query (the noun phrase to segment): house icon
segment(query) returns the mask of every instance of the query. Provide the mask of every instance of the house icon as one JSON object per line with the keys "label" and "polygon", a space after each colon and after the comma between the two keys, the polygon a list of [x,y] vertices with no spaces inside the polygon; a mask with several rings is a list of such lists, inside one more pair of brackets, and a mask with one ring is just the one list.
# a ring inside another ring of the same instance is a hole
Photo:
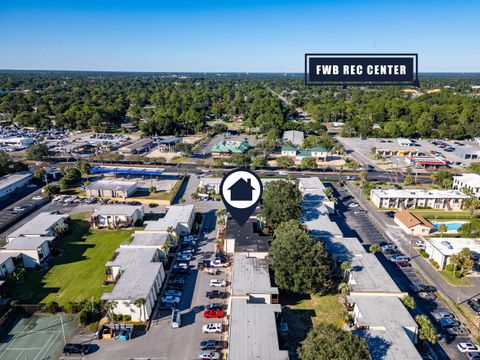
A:
{"label": "house icon", "polygon": [[252,191],[256,189],[251,185],[251,179],[246,180],[242,178],[238,180],[231,186],[227,189],[231,191],[231,200],[234,201],[251,201],[252,199]]}

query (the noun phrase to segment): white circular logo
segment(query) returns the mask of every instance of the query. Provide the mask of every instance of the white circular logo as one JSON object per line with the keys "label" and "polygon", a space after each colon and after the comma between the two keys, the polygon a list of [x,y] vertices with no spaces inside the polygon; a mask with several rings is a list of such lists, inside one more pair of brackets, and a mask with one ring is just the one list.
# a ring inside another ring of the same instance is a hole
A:
{"label": "white circular logo", "polygon": [[231,173],[223,180],[221,190],[224,201],[234,208],[243,209],[250,207],[258,201],[261,195],[262,184],[256,176],[248,171],[239,170]]}

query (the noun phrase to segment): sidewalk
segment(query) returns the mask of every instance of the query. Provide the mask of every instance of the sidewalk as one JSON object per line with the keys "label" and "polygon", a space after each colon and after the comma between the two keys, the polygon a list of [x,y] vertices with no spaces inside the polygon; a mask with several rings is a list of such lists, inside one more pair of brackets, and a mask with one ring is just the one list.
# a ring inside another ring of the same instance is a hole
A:
{"label": "sidewalk", "polygon": [[401,249],[403,253],[407,255],[410,253],[411,262],[415,269],[431,284],[435,286],[442,295],[456,303],[460,293],[460,304],[473,297],[480,296],[480,279],[473,277],[468,278],[470,282],[475,286],[465,286],[461,289],[457,286],[450,285],[427,260],[423,258],[413,246],[410,248],[410,240],[413,244],[421,237],[413,236],[407,236],[398,226],[394,224],[393,220],[384,216],[384,214],[378,211],[373,204],[366,200],[360,190],[347,181],[346,185],[349,191],[357,200],[360,205],[366,210],[369,217],[381,232],[396,245]]}

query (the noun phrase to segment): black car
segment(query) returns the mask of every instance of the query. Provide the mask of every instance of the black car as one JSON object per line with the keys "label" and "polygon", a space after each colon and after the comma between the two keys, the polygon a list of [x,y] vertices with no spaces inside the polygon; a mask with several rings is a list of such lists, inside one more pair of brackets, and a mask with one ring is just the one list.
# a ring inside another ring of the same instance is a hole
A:
{"label": "black car", "polygon": [[220,341],[210,339],[210,340],[201,341],[200,344],[200,350],[221,350],[224,348],[223,343],[224,342]]}
{"label": "black car", "polygon": [[205,309],[208,310],[223,310],[223,305],[219,303],[210,303],[212,304],[208,304]]}
{"label": "black car", "polygon": [[210,291],[206,292],[206,297],[210,299],[213,299],[218,298],[223,299],[225,296],[225,292],[216,290],[212,290],[214,291]]}
{"label": "black car", "polygon": [[480,313],[480,301],[477,299],[472,298],[467,301],[467,303],[474,312]]}
{"label": "black car", "polygon": [[177,290],[180,291],[184,289],[184,284],[182,283],[171,283],[173,284],[169,284],[167,290],[169,289],[173,290]]}
{"label": "black car", "polygon": [[393,211],[386,211],[385,214],[386,217],[390,218],[394,218],[395,214],[395,212]]}
{"label": "black car", "polygon": [[89,345],[85,344],[81,344],[67,343],[64,347],[63,351],[64,355],[68,355],[77,354],[85,355],[88,354],[89,350]]}

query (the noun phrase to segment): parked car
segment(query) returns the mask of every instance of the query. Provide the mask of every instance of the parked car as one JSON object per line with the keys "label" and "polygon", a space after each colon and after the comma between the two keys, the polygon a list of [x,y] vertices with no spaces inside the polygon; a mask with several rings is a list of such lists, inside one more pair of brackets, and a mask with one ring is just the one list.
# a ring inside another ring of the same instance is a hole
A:
{"label": "parked car", "polygon": [[436,297],[434,293],[432,292],[419,292],[418,295],[421,298],[425,300],[434,300]]}
{"label": "parked car", "polygon": [[410,260],[408,256],[402,255],[395,255],[390,258],[391,263],[392,262],[409,262]]}
{"label": "parked car", "polygon": [[177,256],[177,260],[190,261],[191,261],[192,257],[191,255],[187,255],[181,254]]}
{"label": "parked car", "polygon": [[435,320],[439,321],[443,319],[450,318],[454,318],[453,314],[447,311],[440,311],[432,314],[435,319]]}
{"label": "parked car", "polygon": [[383,252],[390,250],[396,250],[396,246],[392,244],[387,244],[382,246],[381,247],[382,251],[385,251]]}
{"label": "parked car", "polygon": [[475,352],[480,350],[478,346],[476,344],[469,342],[462,342],[457,345],[457,349],[461,352],[463,353],[470,352]]}
{"label": "parked car", "polygon": [[223,299],[225,297],[225,293],[223,291],[213,290],[214,291],[210,291],[206,292],[206,297],[210,299],[213,299],[218,298]]}
{"label": "parked car", "polygon": [[229,265],[225,263],[218,259],[217,259],[215,260],[211,262],[210,261],[210,266],[217,267],[225,267]]}
{"label": "parked car", "polygon": [[63,349],[63,354],[69,356],[67,355],[77,354],[84,355],[88,354],[89,350],[89,345],[85,344],[71,343],[66,343]]}
{"label": "parked car", "polygon": [[226,286],[226,281],[221,279],[211,279],[210,282],[210,286],[213,287],[222,287]]}
{"label": "parked car", "polygon": [[408,262],[404,261],[397,261],[399,262],[395,262],[395,266],[396,265],[401,268],[405,268],[413,266]]}
{"label": "parked car", "polygon": [[220,323],[211,323],[204,325],[202,328],[202,332],[205,334],[214,333],[218,333],[218,334],[222,332],[222,324]]}
{"label": "parked car", "polygon": [[456,326],[458,327],[447,328],[446,330],[448,334],[458,336],[465,336],[469,335],[469,331],[463,326]]}
{"label": "parked car", "polygon": [[420,239],[417,239],[415,243],[417,247],[419,247],[424,248],[425,246],[425,241]]}
{"label": "parked car", "polygon": [[180,255],[191,255],[195,252],[194,251],[193,249],[186,249],[182,250],[179,254]]}
{"label": "parked car", "polygon": [[474,351],[476,352],[470,352],[466,353],[466,356],[467,360],[480,360],[480,352]]}
{"label": "parked car", "polygon": [[347,207],[351,208],[355,208],[359,206],[357,203],[354,202],[347,205],[349,206]]}
{"label": "parked car", "polygon": [[184,288],[184,284],[178,283],[174,284],[168,284],[168,286],[167,290],[173,290],[182,291]]}
{"label": "parked car", "polygon": [[472,298],[467,301],[467,303],[474,312],[480,313],[480,301],[478,299]]}
{"label": "parked car", "polygon": [[416,284],[418,285],[414,285],[412,288],[414,292],[435,292],[437,291],[436,287],[432,285],[422,284]]}
{"label": "parked car", "polygon": [[458,320],[451,318],[446,318],[448,319],[443,319],[439,321],[440,325],[443,329],[446,329],[460,326],[460,322]]}
{"label": "parked car", "polygon": [[162,296],[161,302],[165,304],[178,304],[180,302],[180,298],[177,296],[164,296],[163,298]]}
{"label": "parked car", "polygon": [[211,303],[206,306],[206,310],[223,310],[223,304],[217,303]]}
{"label": "parked car", "polygon": [[165,296],[181,297],[182,295],[182,293],[180,291],[176,290],[166,290],[165,292]]}
{"label": "parked car", "polygon": [[385,214],[386,217],[390,218],[394,218],[395,214],[395,212],[393,211],[386,211]]}
{"label": "parked car", "polygon": [[43,198],[43,196],[39,195],[32,197],[32,200],[39,201],[37,200],[42,200]]}
{"label": "parked car", "polygon": [[214,339],[208,339],[210,340],[205,340],[200,342],[200,350],[221,350],[224,348],[223,343],[222,341],[212,340]]}
{"label": "parked car", "polygon": [[199,359],[204,360],[216,360],[220,359],[220,353],[216,351],[212,350],[204,350],[206,351],[201,351],[199,355]]}
{"label": "parked car", "polygon": [[221,318],[224,316],[224,312],[221,310],[217,310],[212,309],[208,310],[205,310],[204,313],[204,317],[207,318]]}

